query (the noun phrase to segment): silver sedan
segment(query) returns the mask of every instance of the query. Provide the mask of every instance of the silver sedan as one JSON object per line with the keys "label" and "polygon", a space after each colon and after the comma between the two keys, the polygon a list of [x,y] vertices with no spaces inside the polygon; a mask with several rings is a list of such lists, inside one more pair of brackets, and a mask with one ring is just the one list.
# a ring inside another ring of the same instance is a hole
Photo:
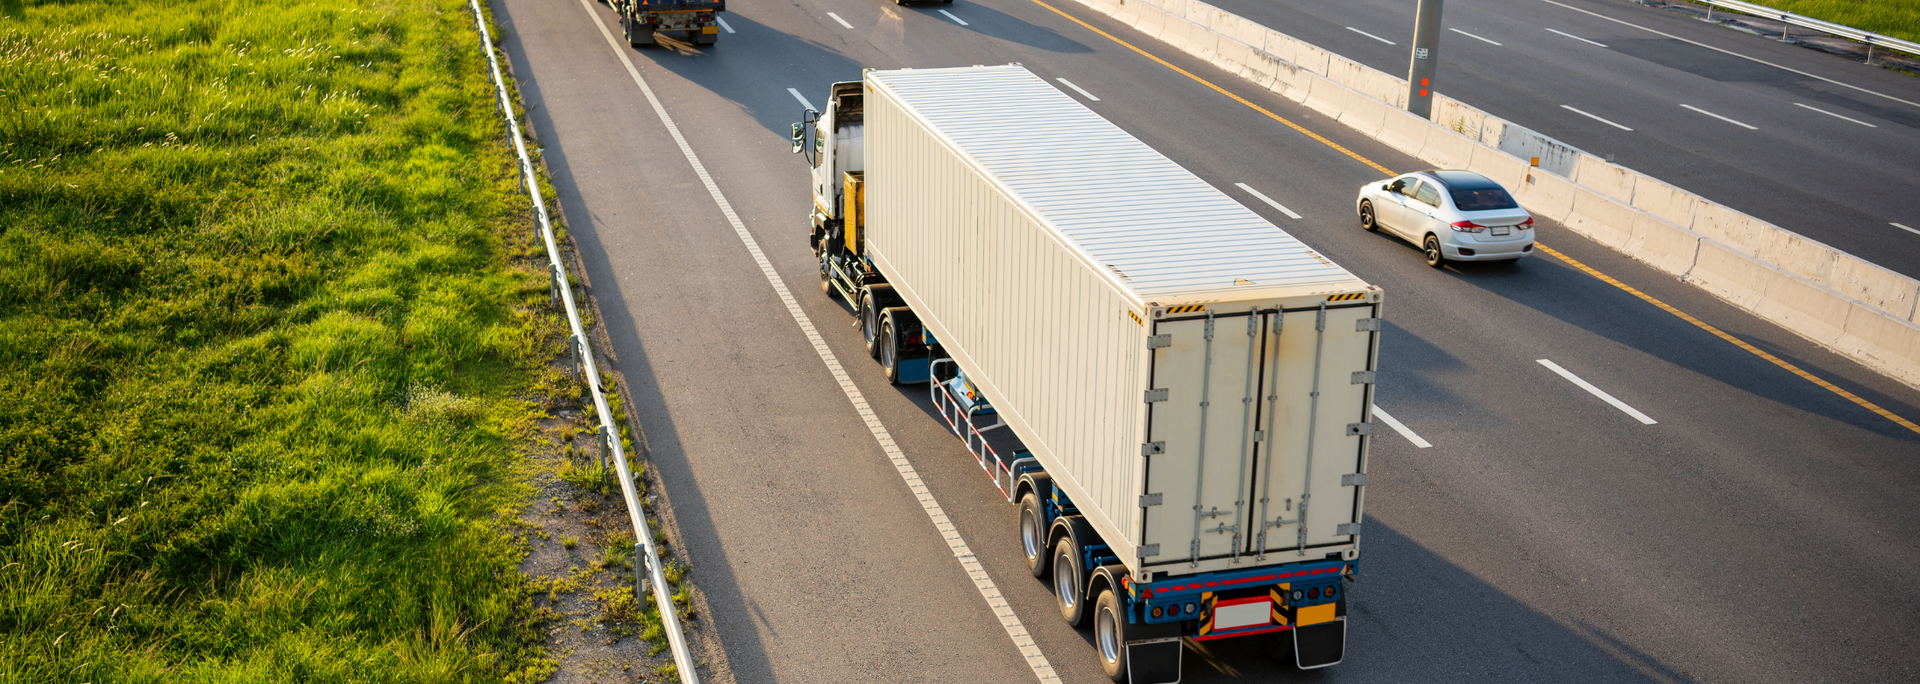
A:
{"label": "silver sedan", "polygon": [[1428,265],[1438,268],[1448,261],[1485,261],[1516,260],[1532,254],[1534,246],[1534,220],[1501,185],[1480,174],[1461,170],[1435,170],[1406,174],[1383,183],[1375,182],[1362,187],[1356,203],[1362,227],[1368,230],[1384,230],[1422,247]]}

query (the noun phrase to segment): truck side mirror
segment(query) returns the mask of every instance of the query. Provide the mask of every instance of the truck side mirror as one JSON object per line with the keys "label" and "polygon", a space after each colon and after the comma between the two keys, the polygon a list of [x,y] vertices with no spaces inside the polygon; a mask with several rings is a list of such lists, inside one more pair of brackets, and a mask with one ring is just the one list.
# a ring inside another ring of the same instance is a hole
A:
{"label": "truck side mirror", "polygon": [[803,150],[805,134],[803,124],[798,122],[791,124],[790,140],[792,144],[791,149],[791,153],[799,153]]}

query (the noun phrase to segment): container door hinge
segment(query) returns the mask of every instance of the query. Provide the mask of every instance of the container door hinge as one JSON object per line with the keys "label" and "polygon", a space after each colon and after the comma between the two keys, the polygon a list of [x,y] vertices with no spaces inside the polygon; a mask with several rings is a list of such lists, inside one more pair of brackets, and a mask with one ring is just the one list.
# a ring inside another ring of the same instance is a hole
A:
{"label": "container door hinge", "polygon": [[1366,436],[1371,434],[1371,423],[1349,423],[1346,428],[1346,436]]}
{"label": "container door hinge", "polygon": [[1350,473],[1341,475],[1341,486],[1347,486],[1360,487],[1365,485],[1366,477],[1365,473]]}
{"label": "container door hinge", "polygon": [[1159,555],[1159,543],[1138,546],[1139,556],[1144,557]]}
{"label": "container door hinge", "polygon": [[1253,432],[1253,441],[1257,443],[1265,441],[1266,433],[1263,431],[1257,430]]}
{"label": "container door hinge", "polygon": [[1337,525],[1336,534],[1341,535],[1352,535],[1356,536],[1361,534],[1362,523],[1353,522],[1355,523],[1344,523]]}
{"label": "container door hinge", "polygon": [[1150,494],[1142,495],[1139,500],[1139,504],[1142,508],[1161,505],[1163,500],[1163,493],[1152,493]]}
{"label": "container door hinge", "polygon": [[1376,318],[1362,318],[1356,320],[1356,332],[1362,332],[1371,331],[1376,332],[1381,330],[1382,319]]}
{"label": "container door hinge", "polygon": [[1152,350],[1171,346],[1171,334],[1159,334],[1148,337],[1147,348]]}
{"label": "container door hinge", "polygon": [[1142,444],[1142,456],[1160,455],[1165,453],[1165,441],[1158,441]]}
{"label": "container door hinge", "polygon": [[1168,401],[1169,389],[1164,388],[1147,390],[1144,395],[1144,402],[1149,403]]}
{"label": "container door hinge", "polygon": [[1376,381],[1376,371],[1354,371],[1351,377],[1351,384],[1374,384]]}

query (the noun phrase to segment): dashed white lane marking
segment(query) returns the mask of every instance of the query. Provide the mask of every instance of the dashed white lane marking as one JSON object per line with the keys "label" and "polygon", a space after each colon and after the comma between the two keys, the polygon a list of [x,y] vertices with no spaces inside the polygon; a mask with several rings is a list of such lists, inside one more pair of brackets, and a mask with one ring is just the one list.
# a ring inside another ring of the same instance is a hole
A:
{"label": "dashed white lane marking", "polygon": [[1751,130],[1758,130],[1757,127],[1711,112],[1686,104],[1681,104],[1682,107],[1698,113],[1704,114]]}
{"label": "dashed white lane marking", "polygon": [[854,28],[852,25],[835,13],[829,12],[828,16],[848,29]]}
{"label": "dashed white lane marking", "polygon": [[1258,199],[1283,213],[1293,219],[1297,220],[1302,218],[1300,215],[1274,200],[1244,183],[1236,183],[1236,186],[1249,193]]}
{"label": "dashed white lane marking", "polygon": [[946,10],[943,9],[938,11],[959,25],[968,27],[969,23],[963,20]]}
{"label": "dashed white lane marking", "polygon": [[1570,38],[1584,42],[1604,48],[1608,47],[1607,45],[1591,40],[1550,28],[1546,28],[1545,30]]}
{"label": "dashed white lane marking", "polygon": [[727,33],[732,34],[737,32],[721,17],[715,16],[716,21]]}
{"label": "dashed white lane marking", "polygon": [[1633,129],[1587,112],[1567,105],[1559,105],[1563,108],[1576,113],[1626,131],[1632,131]]}
{"label": "dashed white lane marking", "polygon": [[1064,78],[1057,78],[1058,81],[1085,97],[1091,101],[1100,101],[1099,97],[1093,95],[1089,92]]}
{"label": "dashed white lane marking", "polygon": [[819,111],[795,88],[790,87],[786,90],[807,109],[810,110]]}
{"label": "dashed white lane marking", "polygon": [[1656,424],[1656,421],[1621,401],[1547,359],[1538,359],[1538,363],[1641,422],[1648,425]]}
{"label": "dashed white lane marking", "polygon": [[784,305],[808,339],[852,405],[947,544],[1038,679],[1043,682],[1057,682],[1059,678],[974,554],[848,375],[755,240],[646,81],[640,75],[627,53],[591,6],[592,0],[580,0],[674,141]]}
{"label": "dashed white lane marking", "polygon": [[1503,44],[1456,28],[1450,28],[1451,31],[1497,46],[1501,46]]}
{"label": "dashed white lane marking", "polygon": [[1793,103],[1797,106],[1834,117],[1876,129],[1877,125],[1855,119],[1822,109],[1801,103]]}
{"label": "dashed white lane marking", "polygon": [[1344,27],[1348,30],[1384,43],[1391,45],[1397,45],[1394,42],[1370,33],[1351,27]]}
{"label": "dashed white lane marking", "polygon": [[1412,431],[1403,424],[1376,405],[1372,406],[1373,415],[1414,444],[1418,448],[1430,448],[1432,445]]}
{"label": "dashed white lane marking", "polygon": [[1917,107],[1920,107],[1920,103],[1907,100],[1832,79],[1819,76],[1703,43],[1660,31],[1551,0],[1541,0],[1544,2],[1645,31],[1751,61],[1859,91]]}
{"label": "dashed white lane marking", "polygon": [[1889,223],[1893,226],[1912,233],[1920,234],[1920,229],[1913,228],[1899,223]]}

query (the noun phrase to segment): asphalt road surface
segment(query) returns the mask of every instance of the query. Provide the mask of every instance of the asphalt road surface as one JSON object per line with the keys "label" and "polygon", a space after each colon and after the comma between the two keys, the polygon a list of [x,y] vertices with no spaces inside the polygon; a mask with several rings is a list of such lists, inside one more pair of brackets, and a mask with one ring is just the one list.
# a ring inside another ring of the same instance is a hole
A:
{"label": "asphalt road surface", "polygon": [[[1384,427],[1375,432],[1363,547],[1344,664],[1307,673],[1270,660],[1255,639],[1190,645],[1184,681],[1914,681],[1920,665],[1920,435],[1549,255],[1515,263],[1427,269],[1413,246],[1357,227],[1353,196],[1380,173],[1030,0],[899,7],[870,0],[734,1],[715,47],[625,48],[612,10],[588,0],[494,0],[508,54],[646,435],[680,542],[704,601],[710,680],[749,682],[1024,682],[1045,666],[1067,682],[1103,682],[1087,633],[1062,624],[1049,587],[1029,577],[1017,550],[1013,510],[928,408],[925,385],[891,387],[865,355],[847,306],[822,295],[807,242],[808,172],[785,138],[805,99],[820,105],[830,82],[859,79],[861,69],[1021,63],[1122,127],[1388,293],[1377,402],[1429,448]],[[1552,224],[1542,226],[1542,243],[1899,416],[1920,419],[1920,395]],[[1398,172],[1421,164],[1289,102],[1261,92],[1069,1],[1054,6]],[[1647,424],[1551,370],[1542,358],[1656,422]],[[1242,182],[1303,217],[1296,220],[1237,187]],[[639,84],[644,81],[680,135],[671,134]],[[981,572],[973,578],[952,544],[965,543]],[[896,464],[875,434],[884,432],[903,458]]]}
{"label": "asphalt road surface", "polygon": [[[1901,273],[1920,278],[1920,133],[1920,78],[1716,25],[1626,0],[1449,0],[1444,6],[1436,90],[1534,130]],[[1408,69],[1417,0],[1211,0],[1211,4],[1382,71],[1404,77]]]}

